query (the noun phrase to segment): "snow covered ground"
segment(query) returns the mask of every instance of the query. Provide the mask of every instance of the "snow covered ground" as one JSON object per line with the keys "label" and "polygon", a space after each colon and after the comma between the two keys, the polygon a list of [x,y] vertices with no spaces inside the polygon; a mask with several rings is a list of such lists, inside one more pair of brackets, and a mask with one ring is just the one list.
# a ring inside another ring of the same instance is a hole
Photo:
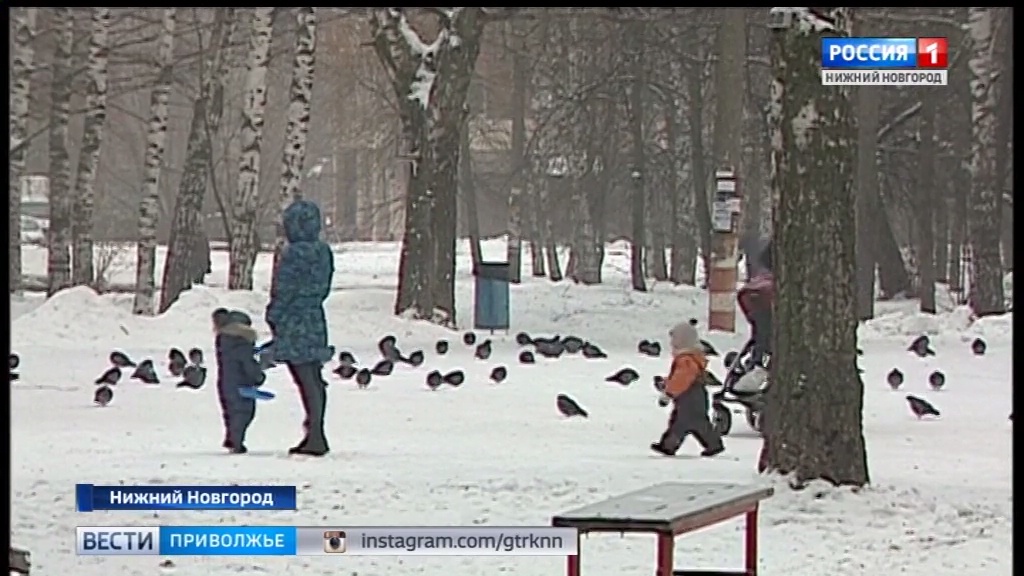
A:
{"label": "snow covered ground", "polygon": [[[498,334],[492,361],[479,362],[459,343],[446,358],[432,354],[437,337],[460,341],[456,333],[391,317],[398,252],[394,244],[346,244],[337,254],[336,290],[327,303],[333,344],[370,360],[380,335],[394,333],[403,349],[425,348],[428,361],[418,369],[402,367],[362,392],[349,382],[332,382],[327,426],[333,453],[323,460],[294,461],[281,455],[300,437],[300,405],[284,370],[272,370],[267,384],[280,398],[261,404],[249,438],[250,455],[239,457],[222,454],[220,419],[212,384],[197,392],[173,390],[168,376],[159,388],[123,381],[111,407],[92,407],[92,380],[106,368],[106,355],[114,348],[162,363],[170,346],[212,348],[208,317],[216,306],[238,307],[252,314],[261,332],[270,262],[264,254],[257,265],[255,293],[231,293],[217,287],[226,281],[227,253],[215,253],[211,288],[195,288],[165,315],[155,318],[132,317],[128,295],[97,296],[85,289],[68,290],[45,302],[33,295],[11,301],[13,348],[22,356],[21,381],[12,385],[12,542],[33,551],[34,573],[91,576],[165,574],[157,557],[74,557],[72,529],[78,524],[547,525],[552,514],[663,480],[763,482],[753,471],[760,442],[738,417],[724,456],[704,461],[690,443],[675,460],[655,457],[646,448],[662,431],[667,413],[656,405],[650,377],[667,369],[667,359],[640,358],[634,350],[639,339],[662,339],[672,322],[706,315],[706,294],[658,282],[647,295],[629,291],[627,252],[613,247],[606,262],[606,285],[583,287],[528,278],[513,290],[513,331],[573,333],[595,341],[611,354],[608,360],[563,359],[530,367],[516,364],[513,335]],[[761,524],[762,575],[798,576],[889,574],[983,576],[1010,574],[1012,562],[1011,317],[971,323],[962,309],[927,318],[913,313],[913,303],[883,304],[884,315],[861,329],[866,391],[864,415],[873,486],[858,494],[832,490],[793,492],[781,487],[763,508]],[[464,576],[484,574],[554,575],[564,573],[562,558],[429,557],[263,558],[174,558],[176,574],[218,576],[241,573],[383,576],[397,573]],[[299,512],[74,513],[74,483],[107,484],[298,484]],[[586,576],[644,575],[653,572],[653,537],[594,536],[583,542],[583,565]],[[739,521],[678,539],[679,565],[721,567],[742,565]],[[428,370],[457,368],[467,371],[467,385],[429,393],[422,383]],[[590,420],[564,420],[555,413],[554,398],[560,391],[571,394],[592,412]],[[925,396],[945,412],[940,420],[916,421],[905,406],[906,392]],[[471,323],[471,284],[467,254],[461,254],[458,283],[459,320]],[[643,379],[628,389],[604,383],[603,377],[625,364],[638,368]],[[911,338],[929,332],[938,356],[921,360],[904,351]],[[45,252],[25,248],[26,273],[44,273]],[[893,366],[907,374],[904,390],[892,393],[883,380]],[[947,389],[936,394],[927,389],[927,375],[936,368],[947,373]],[[713,333],[707,338],[722,350],[738,346],[743,336]],[[485,377],[499,362],[510,366],[510,380],[494,386]],[[989,354],[977,358],[967,349],[975,334],[987,338]],[[115,280],[130,281],[134,272],[126,267]],[[501,244],[490,244],[484,251],[500,255]]]}

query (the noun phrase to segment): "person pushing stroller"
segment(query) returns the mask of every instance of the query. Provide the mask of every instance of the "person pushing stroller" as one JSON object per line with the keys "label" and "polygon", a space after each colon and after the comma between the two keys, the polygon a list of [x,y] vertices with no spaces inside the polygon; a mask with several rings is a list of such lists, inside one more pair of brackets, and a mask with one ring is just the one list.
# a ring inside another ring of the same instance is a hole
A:
{"label": "person pushing stroller", "polygon": [[751,395],[760,393],[767,384],[768,372],[767,366],[771,353],[772,323],[772,311],[774,296],[774,278],[772,269],[771,242],[762,251],[760,259],[761,266],[738,293],[738,303],[751,328],[751,337],[749,342],[750,356],[747,365],[751,367],[732,385],[731,392],[740,395]]}

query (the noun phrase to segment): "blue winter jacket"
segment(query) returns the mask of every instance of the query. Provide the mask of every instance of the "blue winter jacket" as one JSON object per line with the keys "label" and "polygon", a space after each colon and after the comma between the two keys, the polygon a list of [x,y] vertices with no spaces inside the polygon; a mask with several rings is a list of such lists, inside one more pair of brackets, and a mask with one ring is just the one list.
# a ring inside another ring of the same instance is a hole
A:
{"label": "blue winter jacket", "polygon": [[321,228],[321,213],[316,204],[307,200],[296,200],[284,211],[282,223],[288,244],[283,248],[273,280],[270,301],[264,316],[274,335],[274,360],[284,364],[328,363],[335,349],[328,345],[327,324],[323,304],[329,294],[334,270],[333,255],[328,245],[319,239]]}
{"label": "blue winter jacket", "polygon": [[251,320],[243,311],[230,311],[225,325],[218,328],[215,341],[217,368],[217,385],[228,410],[245,400],[237,393],[239,388],[263,385],[265,376],[253,353],[256,332],[251,326]]}

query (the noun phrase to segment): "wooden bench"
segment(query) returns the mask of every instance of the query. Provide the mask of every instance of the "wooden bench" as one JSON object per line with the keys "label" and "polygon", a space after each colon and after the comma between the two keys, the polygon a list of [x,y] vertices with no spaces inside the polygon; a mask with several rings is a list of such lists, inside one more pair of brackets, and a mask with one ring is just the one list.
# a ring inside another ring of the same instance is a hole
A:
{"label": "wooden bench", "polygon": [[[774,489],[770,487],[719,483],[662,483],[622,495],[552,517],[552,526],[576,528],[581,536],[593,532],[634,533],[653,533],[657,535],[657,561],[656,576],[722,576],[733,575],[756,576],[758,563],[757,537],[759,503],[773,495]],[[674,538],[727,520],[745,514],[745,570],[739,571],[678,570],[674,568]],[[576,555],[567,557],[567,576],[579,576],[581,567],[580,557],[582,550],[578,546]]]}
{"label": "wooden bench", "polygon": [[30,574],[30,554],[28,551],[17,549],[12,546],[9,552],[9,573],[13,574],[28,575]]}

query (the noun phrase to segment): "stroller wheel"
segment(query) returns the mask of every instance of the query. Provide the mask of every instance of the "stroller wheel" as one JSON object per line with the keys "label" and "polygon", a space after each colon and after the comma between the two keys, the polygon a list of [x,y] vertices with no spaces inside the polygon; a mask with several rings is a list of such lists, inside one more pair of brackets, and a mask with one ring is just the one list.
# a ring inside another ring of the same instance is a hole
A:
{"label": "stroller wheel", "polygon": [[732,414],[728,407],[723,404],[715,403],[712,407],[712,416],[711,420],[713,429],[721,436],[727,436],[731,430],[732,424]]}
{"label": "stroller wheel", "polygon": [[762,431],[762,415],[761,411],[748,408],[745,412],[746,420],[751,429],[759,433]]}

